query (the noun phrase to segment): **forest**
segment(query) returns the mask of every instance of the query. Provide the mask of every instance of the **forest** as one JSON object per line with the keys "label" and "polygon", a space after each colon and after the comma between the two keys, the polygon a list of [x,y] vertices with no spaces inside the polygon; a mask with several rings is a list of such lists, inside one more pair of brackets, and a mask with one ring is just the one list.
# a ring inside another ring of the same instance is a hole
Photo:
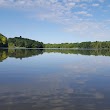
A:
{"label": "forest", "polygon": [[90,49],[105,49],[103,48],[107,49],[110,48],[110,41],[105,41],[103,42],[98,41],[94,42],[88,42],[74,43],[68,43],[54,44],[49,44],[51,43],[45,44],[45,48],[77,48]]}
{"label": "forest", "polygon": [[6,39],[8,38],[4,36],[5,35],[0,34],[0,47],[3,48],[43,48],[44,46],[45,45],[41,42],[29,39],[25,38],[20,37],[22,36],[18,37],[10,38]]}
{"label": "forest", "polygon": [[25,48],[23,47],[28,48],[43,48],[43,43],[38,41],[33,40],[25,38],[23,38],[20,36],[21,37],[9,38],[8,41],[8,46],[9,48],[13,48],[18,47],[19,48],[20,47]]}
{"label": "forest", "polygon": [[110,47],[110,41],[102,41],[104,42],[99,41],[91,42],[92,41],[87,42],[75,43],[67,43],[53,44],[47,43],[49,44],[45,44],[42,42],[37,41],[26,38],[22,38],[20,35],[20,37],[8,38],[1,34],[0,35],[0,47],[3,48],[5,47],[10,48],[68,48],[83,49],[109,49]]}

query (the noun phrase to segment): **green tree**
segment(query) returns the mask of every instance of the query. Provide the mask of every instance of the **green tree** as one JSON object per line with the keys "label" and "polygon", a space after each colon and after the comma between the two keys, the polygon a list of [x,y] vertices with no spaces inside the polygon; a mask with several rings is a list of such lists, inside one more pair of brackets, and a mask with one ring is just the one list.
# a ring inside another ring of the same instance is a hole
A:
{"label": "green tree", "polygon": [[8,47],[8,44],[7,39],[4,35],[0,34],[0,47]]}

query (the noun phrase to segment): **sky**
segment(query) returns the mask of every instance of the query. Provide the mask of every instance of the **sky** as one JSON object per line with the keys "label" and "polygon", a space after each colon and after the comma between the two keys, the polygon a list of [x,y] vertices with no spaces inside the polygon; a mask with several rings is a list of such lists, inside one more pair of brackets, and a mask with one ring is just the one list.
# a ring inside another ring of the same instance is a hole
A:
{"label": "sky", "polygon": [[40,41],[46,43],[55,43],[74,42],[95,41],[110,41],[110,0],[0,0],[0,32],[9,38],[10,37],[20,36]]}

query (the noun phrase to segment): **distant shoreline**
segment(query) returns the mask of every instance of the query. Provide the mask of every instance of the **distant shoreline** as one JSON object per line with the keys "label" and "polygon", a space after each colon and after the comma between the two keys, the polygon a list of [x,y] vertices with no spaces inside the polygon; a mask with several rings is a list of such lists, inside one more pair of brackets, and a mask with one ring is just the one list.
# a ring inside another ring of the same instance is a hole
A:
{"label": "distant shoreline", "polygon": [[7,49],[67,49],[82,50],[95,50],[106,49],[110,49],[110,41],[97,41],[91,42],[91,41],[76,43],[52,43],[54,44],[48,43],[47,44],[42,42],[41,42],[26,38],[23,38],[21,35],[20,37],[8,38],[1,34],[0,35],[0,47],[5,49],[9,48]]}
{"label": "distant shoreline", "polygon": [[28,49],[26,50],[31,49],[46,49],[51,50],[49,49],[58,50],[109,50],[109,48],[24,48],[26,47],[22,48],[24,47],[20,48],[22,47],[10,48],[0,47],[0,49]]}

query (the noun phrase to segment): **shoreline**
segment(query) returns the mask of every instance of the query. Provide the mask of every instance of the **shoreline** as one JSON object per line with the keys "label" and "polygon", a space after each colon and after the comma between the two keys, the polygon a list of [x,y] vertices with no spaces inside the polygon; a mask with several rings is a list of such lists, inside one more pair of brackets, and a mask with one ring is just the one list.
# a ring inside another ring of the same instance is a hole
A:
{"label": "shoreline", "polygon": [[52,50],[50,49],[55,50],[109,50],[110,48],[19,48],[21,47],[13,48],[7,48],[1,47],[0,49],[28,49],[26,50],[31,49],[40,49],[38,50],[43,49]]}

